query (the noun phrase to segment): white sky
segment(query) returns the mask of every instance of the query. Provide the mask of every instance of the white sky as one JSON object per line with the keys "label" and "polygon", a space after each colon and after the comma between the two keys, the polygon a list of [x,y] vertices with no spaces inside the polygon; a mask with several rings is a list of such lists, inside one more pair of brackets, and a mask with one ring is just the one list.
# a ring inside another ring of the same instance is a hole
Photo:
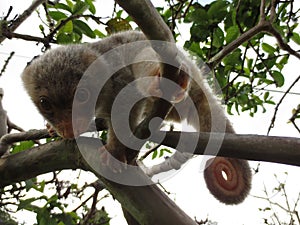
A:
{"label": "white sky", "polygon": [[[219,222],[220,225],[233,224],[263,224],[263,218],[268,216],[257,209],[268,206],[267,202],[253,197],[248,197],[245,202],[237,206],[226,206],[216,201],[208,192],[205,186],[200,166],[202,157],[198,157],[189,162],[182,170],[163,184],[172,194],[170,197],[184,210],[192,217],[196,216],[199,220],[204,219],[208,216],[211,220]],[[37,112],[24,90],[20,79],[20,75],[27,62],[34,56],[40,54],[41,45],[36,46],[34,42],[30,43],[22,40],[6,40],[0,47],[0,68],[10,52],[15,50],[15,55],[9,64],[5,73],[0,79],[0,85],[4,90],[5,93],[3,103],[10,119],[15,123],[25,129],[39,128],[43,128],[45,123],[43,119]],[[273,176],[275,172],[280,177],[284,177],[284,172],[288,171],[287,184],[288,195],[292,204],[300,190],[298,186],[299,168],[290,166],[267,163],[262,163],[259,174],[254,176],[253,181],[252,195],[266,196],[263,193],[264,183],[270,192],[276,184],[276,180]],[[268,111],[264,114],[260,113],[256,114],[254,118],[249,118],[247,112],[238,116],[230,116],[237,133],[262,134],[266,134],[269,125],[274,111],[274,107],[267,107]],[[280,107],[274,129],[272,129],[271,135],[286,136],[299,136],[296,130],[287,122],[291,115],[291,110],[299,104],[299,95],[289,95]],[[11,15],[19,14],[25,10],[31,2],[31,0],[22,1],[14,0],[8,1],[0,0],[0,16],[5,15],[10,4],[14,7]],[[38,28],[39,23],[34,13],[16,32],[27,34],[40,36]],[[287,84],[293,81],[299,74],[299,61],[292,59],[291,63],[284,73]],[[106,200],[102,202],[113,218],[110,224],[115,225],[125,224],[121,216],[117,216],[121,211],[115,211],[116,207],[110,201]],[[105,0],[97,0],[97,6],[98,14],[102,16],[110,16],[112,11]],[[28,225],[33,224],[34,215],[19,213],[21,221],[25,221]],[[292,91],[299,92],[300,88],[300,84],[297,84]],[[274,94],[275,103],[281,96],[281,94]],[[251,164],[255,169],[258,162],[251,162]],[[285,85],[283,90],[287,89],[288,85]],[[278,196],[274,196],[275,202]]]}

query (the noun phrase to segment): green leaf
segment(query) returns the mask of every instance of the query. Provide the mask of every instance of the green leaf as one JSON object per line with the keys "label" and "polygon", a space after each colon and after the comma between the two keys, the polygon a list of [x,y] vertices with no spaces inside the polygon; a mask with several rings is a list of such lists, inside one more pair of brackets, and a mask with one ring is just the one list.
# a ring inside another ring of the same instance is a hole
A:
{"label": "green leaf", "polygon": [[272,55],[276,52],[276,49],[272,46],[266,43],[262,43],[262,49],[266,52]]}
{"label": "green leaf", "polygon": [[72,13],[72,8],[71,8],[67,5],[63,3],[56,3],[54,7],[57,9],[62,9],[67,11],[71,13]]}
{"label": "green leaf", "polygon": [[73,32],[73,22],[71,21],[69,21],[63,26],[62,31],[69,34]]}
{"label": "green leaf", "polygon": [[64,19],[66,19],[68,16],[66,14],[59,11],[49,11],[49,16],[55,20],[58,21]]}
{"label": "green leaf", "polygon": [[247,57],[246,62],[247,60],[247,68],[250,69],[252,68],[253,64],[253,59],[252,58],[248,59]]}
{"label": "green leaf", "polygon": [[244,105],[248,103],[249,99],[248,100],[248,95],[246,94],[241,94],[237,96],[238,103],[241,105]]}
{"label": "green leaf", "polygon": [[272,70],[271,75],[275,82],[277,87],[282,87],[284,83],[284,77],[281,72],[277,71],[273,71]]}
{"label": "green leaf", "polygon": [[77,1],[73,8],[73,13],[74,15],[83,14],[83,12],[87,10],[89,8],[89,4],[85,3],[87,2]]}
{"label": "green leaf", "polygon": [[22,210],[20,209],[25,209],[29,210],[31,207],[31,203],[37,200],[35,199],[37,198],[28,198],[30,199],[20,200],[20,203],[19,203],[17,211]]}
{"label": "green leaf", "polygon": [[228,2],[227,1],[219,0],[214,2],[213,2],[209,8],[207,12],[209,18],[217,18],[222,19],[223,15],[226,15]]}
{"label": "green leaf", "polygon": [[115,19],[111,19],[105,24],[107,24],[106,31],[110,34],[114,33],[128,30],[132,30],[132,28],[130,24],[127,20],[120,18],[113,18]]}
{"label": "green leaf", "polygon": [[195,23],[199,25],[204,25],[205,27],[208,23],[208,17],[207,13],[204,9],[200,8],[197,9],[191,13],[189,19]]}
{"label": "green leaf", "polygon": [[12,153],[14,154],[28,149],[33,147],[34,146],[34,142],[32,141],[24,141],[20,143],[19,143],[13,147]]}
{"label": "green leaf", "polygon": [[236,49],[235,51],[228,55],[223,59],[223,61],[226,66],[229,65],[234,66],[240,64],[241,60],[241,51],[240,49]]}
{"label": "green leaf", "polygon": [[291,37],[294,42],[299,45],[300,45],[300,35],[298,33],[294,32],[293,33],[292,37]]}
{"label": "green leaf", "polygon": [[217,27],[214,32],[213,35],[213,43],[212,43],[214,47],[219,48],[223,46],[224,38],[224,34],[221,28]]}
{"label": "green leaf", "polygon": [[284,55],[276,65],[279,70],[281,71],[288,62],[289,56],[290,55]]}
{"label": "green leaf", "polygon": [[161,150],[160,148],[159,157],[158,155],[159,158],[163,156],[165,153],[169,153],[170,155],[171,151],[170,150],[166,148],[162,148]]}
{"label": "green leaf", "polygon": [[26,187],[26,191],[28,191],[35,186],[35,185],[32,179],[29,179],[25,181]]}
{"label": "green leaf", "polygon": [[94,5],[92,0],[85,0],[85,1],[89,6],[89,8],[88,8],[91,13],[94,14],[96,13],[96,9]]}
{"label": "green leaf", "polygon": [[35,189],[38,191],[43,192],[44,192],[45,187],[46,183],[44,179],[43,181],[39,183],[39,188],[37,185]]}
{"label": "green leaf", "polygon": [[73,2],[70,0],[66,0],[67,5],[71,8],[75,7],[74,6]]}
{"label": "green leaf", "polygon": [[72,43],[73,41],[73,36],[72,34],[60,33],[59,33],[56,38],[58,44],[65,44]]}
{"label": "green leaf", "polygon": [[96,36],[92,29],[84,22],[80,20],[75,20],[73,21],[74,25],[75,26],[82,31],[82,33],[91,38],[95,38]]}
{"label": "green leaf", "polygon": [[190,27],[191,39],[192,41],[197,42],[207,41],[207,39],[210,35],[210,31],[207,29],[203,29],[203,27],[197,24],[193,24],[191,28]]}
{"label": "green leaf", "polygon": [[44,31],[44,27],[41,23],[39,26],[39,28],[43,33]]}
{"label": "green leaf", "polygon": [[273,105],[275,105],[275,102],[271,100],[266,100],[265,103]]}
{"label": "green leaf", "polygon": [[152,159],[155,159],[157,157],[158,153],[158,152],[159,151],[155,150],[152,155]]}
{"label": "green leaf", "polygon": [[270,93],[267,91],[268,92],[265,92],[264,96],[264,100],[265,102],[268,98]]}
{"label": "green leaf", "polygon": [[272,55],[270,55],[270,57],[265,60],[264,59],[264,63],[268,70],[269,69],[270,69],[276,65],[276,57],[272,57]]}
{"label": "green leaf", "polygon": [[95,29],[94,31],[95,35],[99,37],[99,38],[103,38],[107,36],[100,31],[101,30]]}
{"label": "green leaf", "polygon": [[227,113],[230,115],[234,115],[232,112],[232,108],[233,104],[231,103],[232,104],[228,104],[227,107]]}
{"label": "green leaf", "polygon": [[229,27],[226,31],[226,37],[225,39],[227,44],[230,43],[236,39],[239,35],[240,34],[239,29],[237,25]]}
{"label": "green leaf", "polygon": [[279,62],[279,63],[284,65],[288,63],[289,55],[284,55],[280,61]]}

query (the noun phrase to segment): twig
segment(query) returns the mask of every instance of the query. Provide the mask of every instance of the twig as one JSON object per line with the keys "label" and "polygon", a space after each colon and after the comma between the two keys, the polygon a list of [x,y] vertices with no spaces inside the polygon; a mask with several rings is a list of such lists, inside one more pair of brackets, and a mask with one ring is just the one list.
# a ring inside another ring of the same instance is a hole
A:
{"label": "twig", "polygon": [[152,153],[157,150],[157,149],[161,147],[161,145],[159,144],[155,146],[149,150],[142,156],[138,159],[141,161],[142,161],[146,158]]}
{"label": "twig", "polygon": [[297,125],[295,121],[298,115],[299,113],[300,115],[300,105],[298,105],[297,109],[295,111],[292,116],[289,120],[291,123],[292,121],[292,123],[299,133],[300,133],[300,129]]}
{"label": "twig", "polygon": [[60,30],[58,29],[61,29],[66,23],[75,19],[82,18],[90,18],[94,20],[98,25],[100,23],[105,24],[99,19],[103,19],[101,17],[97,17],[93,15],[89,15],[91,14],[87,15],[73,15],[61,21],[58,26],[55,27],[46,38],[49,40],[52,40],[54,35]]}
{"label": "twig", "polygon": [[7,118],[7,122],[8,132],[6,133],[10,133],[12,129],[22,132],[24,132],[24,129],[23,129],[12,122],[11,122],[9,118]]}
{"label": "twig", "polygon": [[3,19],[4,21],[7,20],[12,11],[13,7],[11,6],[10,6],[6,15]]}
{"label": "twig", "polygon": [[275,108],[273,117],[272,117],[270,125],[268,129],[268,130],[267,134],[269,135],[270,131],[274,126],[274,125],[276,118],[276,117],[279,107],[287,95],[293,87],[300,79],[300,74],[290,86],[279,101]]}
{"label": "twig", "polygon": [[[44,2],[47,0],[37,0],[33,2],[29,8],[24,11],[19,17],[14,20],[8,28],[11,33],[15,31],[32,13],[36,8]],[[1,36],[0,37],[0,43],[2,43],[6,38],[7,37],[3,35]]]}
{"label": "twig", "polygon": [[7,59],[5,61],[0,73],[0,78],[2,76],[5,71],[8,64],[11,59],[15,53],[16,52],[11,52]]}
{"label": "twig", "polygon": [[32,42],[42,43],[46,46],[48,46],[50,42],[55,43],[52,41],[48,42],[50,41],[46,38],[44,38],[28,35],[22,34],[10,32],[9,30],[3,30],[2,34],[9,39],[14,38],[20,39],[28,41],[34,41]]}
{"label": "twig", "polygon": [[276,39],[279,46],[282,50],[284,50],[288,52],[292,55],[299,59],[300,59],[300,54],[296,51],[292,49],[289,45],[285,43],[282,37],[278,31],[272,26],[269,26],[268,33],[273,35]]}

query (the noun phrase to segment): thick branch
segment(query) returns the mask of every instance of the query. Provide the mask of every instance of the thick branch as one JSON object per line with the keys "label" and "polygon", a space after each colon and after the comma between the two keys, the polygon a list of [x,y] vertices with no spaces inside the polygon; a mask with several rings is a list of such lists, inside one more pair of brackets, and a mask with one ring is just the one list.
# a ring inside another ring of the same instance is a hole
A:
{"label": "thick branch", "polygon": [[161,40],[165,41],[174,42],[174,40],[171,32],[166,24],[163,20],[160,15],[152,4],[151,1],[147,0],[139,1],[141,0],[115,0],[129,15],[133,17],[134,21],[138,24],[139,27],[147,37],[148,39],[153,40]]}
{"label": "thick branch", "polygon": [[35,148],[12,155],[5,157],[0,159],[0,176],[1,178],[0,183],[0,187],[4,187],[4,186],[35,177],[38,175],[58,170],[69,169],[75,169],[79,168],[84,169],[86,168],[80,162],[81,157],[80,152],[74,150],[74,142],[70,141],[56,141]]}
{"label": "thick branch", "polygon": [[[160,15],[152,4],[150,0],[142,0],[144,1],[136,0],[115,0],[134,20],[138,25],[141,30],[142,30],[149,40],[156,40],[174,43],[174,39],[171,32],[168,27],[165,23]],[[181,67],[181,63],[178,59],[178,50],[175,45],[165,44],[153,44],[152,47],[158,54],[161,58],[163,62],[170,62],[168,63],[162,63],[161,68],[161,76],[177,83],[176,81],[179,75],[179,68]],[[171,104],[167,104],[165,100],[159,98],[153,105],[152,109],[147,118],[138,126],[134,132],[136,136],[142,139],[146,138],[148,135],[148,124],[154,117],[165,118],[172,106]],[[128,154],[127,157],[129,161],[134,161],[136,157],[136,151],[132,151],[129,149],[127,149]],[[164,93],[164,86],[165,82],[163,79],[160,84],[161,89],[163,92],[162,98],[170,99],[169,93]],[[153,125],[153,128],[159,130],[160,123],[156,123],[158,124]]]}
{"label": "thick branch", "polygon": [[[80,152],[74,142],[70,141],[57,141],[13,155],[0,159],[0,188],[12,183],[28,179],[47,172],[65,169],[74,169],[79,168],[94,171],[85,162],[81,156]],[[189,217],[154,184],[146,186],[129,186],[115,183],[104,178],[95,172],[110,192],[122,205],[132,215],[138,220],[140,224],[158,224],[171,225],[175,224],[192,225],[197,224]],[[85,138],[83,145],[79,147],[84,149],[88,152],[95,151],[95,144],[98,145],[99,140]],[[138,167],[130,174],[137,182],[144,183],[148,178]],[[150,183],[151,181],[145,182]]]}
{"label": "thick branch", "polygon": [[[166,225],[177,224],[196,224],[188,217],[167,197],[154,185],[142,186],[127,186],[110,181],[104,178],[87,165],[74,142],[65,140],[50,143],[0,159],[0,187],[31,178],[41,174],[56,170],[69,169],[81,169],[93,171],[99,177],[116,199],[142,224],[147,221],[151,224],[162,224]],[[251,135],[246,135],[226,134],[218,155],[229,157],[236,157],[254,160],[258,160],[283,163],[300,166],[300,154],[299,149],[300,143],[300,139],[294,138],[274,137]],[[176,147],[180,136],[180,132],[158,132],[153,136],[158,138],[165,134],[166,136],[162,144],[172,147]],[[201,133],[195,153],[202,154],[206,146],[210,134],[206,133]],[[129,175],[138,183],[151,183],[138,167]],[[87,152],[95,150],[94,144],[98,142],[98,139],[85,138],[85,142],[79,148],[85,148]],[[185,137],[186,142],[182,144],[184,149],[191,153],[189,138],[198,134],[194,133],[182,133]],[[218,135],[214,133],[213,141],[218,141]]]}
{"label": "thick branch", "polygon": [[[223,140],[223,134],[219,135],[217,133],[213,134],[201,132],[199,137],[197,146],[193,153],[201,155],[208,154],[204,152],[210,137],[213,143],[222,143],[218,152],[218,156],[237,158],[259,161],[273,162],[286,164],[300,166],[300,139],[291,137],[279,137],[273,136],[253,135],[227,134],[226,133]],[[180,138],[187,140],[183,145],[185,147],[180,151],[191,152],[194,150],[189,148],[189,140],[198,136],[198,133],[188,132],[159,132],[158,131],[151,141],[159,140],[162,135],[166,136],[160,144],[175,148]]]}

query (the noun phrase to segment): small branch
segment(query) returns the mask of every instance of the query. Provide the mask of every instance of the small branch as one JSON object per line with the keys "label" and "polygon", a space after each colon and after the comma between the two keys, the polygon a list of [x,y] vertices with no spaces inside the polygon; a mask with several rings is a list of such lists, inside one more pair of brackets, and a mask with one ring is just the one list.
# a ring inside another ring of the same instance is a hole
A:
{"label": "small branch", "polygon": [[51,137],[46,129],[42,130],[29,130],[31,131],[17,133],[7,134],[1,137],[0,142],[0,154],[1,152],[0,156],[9,150],[11,144],[18,142],[29,140],[38,140],[43,138],[47,138]]}
{"label": "small branch", "polygon": [[219,64],[223,59],[224,57],[228,55],[237,48],[245,42],[250,40],[252,38],[258,34],[263,31],[267,31],[269,26],[269,23],[265,21],[261,21],[259,24],[245,32],[246,33],[241,34],[241,36],[234,41],[230,43],[226,46],[219,52],[208,61],[208,63],[210,66],[212,68]]}
{"label": "small branch", "polygon": [[272,34],[276,39],[278,44],[281,49],[286,51],[297,58],[300,59],[300,54],[289,46],[289,45],[285,43],[282,37],[278,31],[272,26],[270,26],[267,32],[270,34]]}
{"label": "small branch", "polygon": [[140,157],[139,160],[142,161],[148,157],[148,156],[162,146],[159,144],[156,145],[152,148],[148,150],[145,154]]}
{"label": "small branch", "polygon": [[10,6],[6,15],[3,19],[4,21],[7,20],[12,11],[13,7],[11,6]]}
{"label": "small branch", "polygon": [[292,123],[299,133],[300,133],[300,129],[297,125],[295,121],[298,116],[300,113],[300,105],[298,105],[297,109],[294,111],[292,116],[289,120],[291,123],[292,121]]}
{"label": "small branch", "polygon": [[277,114],[279,107],[287,95],[293,87],[300,79],[300,74],[290,86],[279,101],[275,108],[273,117],[272,117],[270,125],[268,129],[267,135],[268,134],[269,134],[271,130],[274,126]]}
{"label": "small branch", "polygon": [[265,0],[261,0],[260,11],[260,15],[261,21],[266,21],[265,8]]}
{"label": "small branch", "polygon": [[223,58],[229,54],[245,42],[248,41],[258,34],[262,32],[268,33],[275,37],[277,41],[280,48],[300,59],[300,54],[296,51],[292,49],[289,45],[285,43],[281,36],[278,32],[273,26],[272,23],[274,22],[276,15],[275,8],[276,0],[272,0],[270,20],[268,21],[266,20],[265,9],[265,0],[261,0],[260,15],[260,20],[258,24],[244,33],[240,35],[241,36],[226,46],[218,53],[208,61],[210,68],[213,68],[220,63],[223,59]]}
{"label": "small branch", "polygon": [[[101,20],[101,17],[97,17],[93,15],[82,15],[78,14],[80,15],[73,15],[63,20],[51,31],[49,35],[47,35],[46,39],[48,40],[52,40],[54,36],[59,30],[60,29],[65,25],[68,24],[66,23],[75,19],[84,18],[90,18],[94,20],[97,24],[101,23],[100,18]],[[102,24],[104,24],[103,22]]]}
{"label": "small branch", "polygon": [[[8,130],[7,128],[7,133],[10,133],[13,129],[18,131],[20,132],[24,132],[24,129],[23,129],[17,125],[12,122],[11,122],[9,118],[7,118],[7,124]],[[0,138],[0,142],[1,144],[1,140]]]}
{"label": "small branch", "polygon": [[[29,8],[24,11],[18,18],[14,20],[10,26],[7,28],[9,29],[11,33],[15,31],[32,13],[36,8],[44,2],[47,0],[37,0],[33,2]],[[7,38],[4,35],[0,36],[0,43],[1,43]]]}
{"label": "small branch", "polygon": [[[10,32],[9,30],[3,30],[2,34],[6,37],[10,39],[12,38],[21,39],[27,41],[31,41],[39,43],[43,43],[45,46],[49,45],[49,42],[47,38],[43,38],[29,35],[22,34]],[[53,40],[52,43],[54,43]]]}
{"label": "small branch", "polygon": [[8,64],[11,59],[15,53],[16,52],[11,52],[7,59],[5,61],[0,73],[0,78],[2,76],[5,71]]}

